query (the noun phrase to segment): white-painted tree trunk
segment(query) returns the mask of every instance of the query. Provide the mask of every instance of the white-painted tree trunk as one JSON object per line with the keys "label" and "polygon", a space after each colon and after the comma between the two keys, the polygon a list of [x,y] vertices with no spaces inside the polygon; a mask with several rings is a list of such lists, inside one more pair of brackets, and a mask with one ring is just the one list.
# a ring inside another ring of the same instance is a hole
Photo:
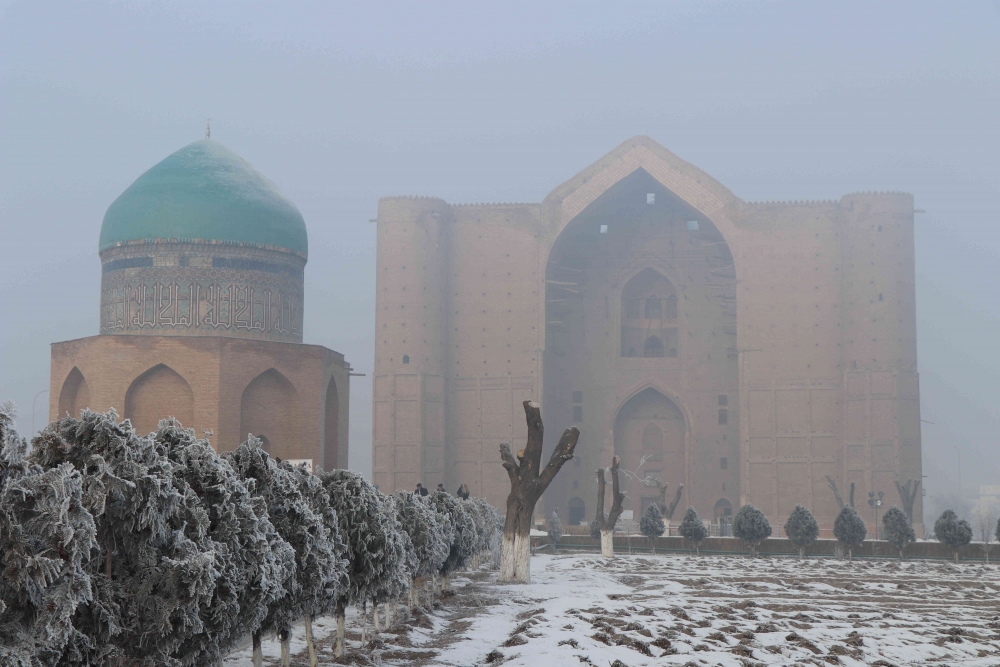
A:
{"label": "white-painted tree trunk", "polygon": [[281,654],[280,663],[282,667],[288,667],[290,659],[289,633],[283,631],[280,635],[280,648]]}
{"label": "white-painted tree trunk", "polygon": [[310,667],[318,667],[318,661],[312,631],[312,621],[310,616],[306,615],[304,618],[304,627],[309,659]]}
{"label": "white-painted tree trunk", "polygon": [[609,531],[601,531],[601,549],[603,557],[612,558],[614,557],[614,551],[613,530]]}
{"label": "white-painted tree trunk", "polygon": [[262,667],[263,661],[261,641],[261,637],[259,632],[252,633],[252,661],[253,667]]}
{"label": "white-painted tree trunk", "polygon": [[517,535],[510,537],[504,535],[502,539],[501,571],[498,581],[502,583],[530,583],[530,537]]}
{"label": "white-painted tree trunk", "polygon": [[379,609],[379,605],[375,604],[373,607],[373,628],[375,633],[378,633],[380,630],[380,624],[379,617],[380,619]]}
{"label": "white-painted tree trunk", "polygon": [[336,657],[340,658],[344,656],[345,628],[345,610],[341,605],[337,611],[337,623],[335,647],[334,652]]}

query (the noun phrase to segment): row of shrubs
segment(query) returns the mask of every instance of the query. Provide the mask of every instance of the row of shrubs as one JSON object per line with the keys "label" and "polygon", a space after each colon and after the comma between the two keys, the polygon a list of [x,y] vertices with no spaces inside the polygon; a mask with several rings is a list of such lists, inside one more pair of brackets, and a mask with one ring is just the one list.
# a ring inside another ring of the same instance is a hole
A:
{"label": "row of shrubs", "polygon": [[[750,503],[740,508],[732,522],[733,536],[746,544],[751,554],[755,556],[760,543],[772,535],[772,527],[765,515]],[[844,506],[834,522],[834,534],[840,544],[842,552],[851,558],[854,550],[863,544],[867,536],[867,525],[852,506]],[[819,524],[808,508],[799,505],[794,508],[783,528],[786,536],[799,551],[800,557],[804,557],[805,550],[819,538]],[[960,549],[971,542],[973,535],[972,528],[966,520],[959,518],[953,510],[946,510],[936,522],[934,531],[937,539],[947,545],[954,551],[956,560]],[[883,538],[898,549],[900,558],[904,557],[905,549],[917,539],[909,517],[894,505],[882,516]],[[687,510],[678,529],[679,534],[693,544],[697,553],[701,544],[710,534],[707,528],[693,507]],[[652,539],[662,536],[666,528],[659,503],[651,503],[643,512],[639,524],[641,533],[646,537]],[[557,514],[553,513],[549,520],[549,533],[554,545],[563,534]],[[599,527],[596,521],[591,524],[591,536],[596,539],[600,538]],[[1000,541],[1000,520],[994,532]]]}
{"label": "row of shrubs", "polygon": [[234,451],[218,456],[209,443],[171,419],[160,422],[157,432],[145,436],[135,433],[128,420],[119,422],[116,414],[85,411],[80,419],[67,417],[51,424],[29,444],[13,429],[13,406],[4,404],[0,414],[0,664],[12,667],[115,664],[162,666],[215,665],[249,635],[258,654],[261,634],[279,634],[285,645],[292,624],[304,618],[311,654],[311,618],[334,613],[338,616],[337,653],[343,654],[343,616],[347,605],[379,605],[412,596],[417,577],[444,577],[483,557],[497,565],[502,526],[498,512],[481,499],[461,500],[442,492],[423,497],[406,492],[384,495],[357,473],[348,470],[312,471],[273,459],[253,436]]}

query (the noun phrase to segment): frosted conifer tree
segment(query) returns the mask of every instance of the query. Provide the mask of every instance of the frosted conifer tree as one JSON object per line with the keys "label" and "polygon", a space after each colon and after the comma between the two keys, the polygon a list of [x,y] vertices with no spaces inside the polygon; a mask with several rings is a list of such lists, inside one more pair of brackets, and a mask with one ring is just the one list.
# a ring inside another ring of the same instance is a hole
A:
{"label": "frosted conifer tree", "polygon": [[431,577],[439,573],[448,557],[454,531],[453,524],[445,516],[438,513],[433,505],[426,499],[410,492],[400,491],[395,496],[395,505],[398,519],[404,532],[409,536],[416,562],[416,566],[410,569],[411,581],[410,596],[411,604],[419,604],[415,579]]}
{"label": "frosted conifer tree", "polygon": [[733,520],[733,535],[742,541],[748,546],[751,556],[756,557],[758,548],[761,542],[769,537],[772,533],[771,526],[763,513],[751,504],[747,504],[740,508]]}
{"label": "frosted conifer tree", "polygon": [[273,600],[268,607],[266,616],[253,636],[254,654],[259,653],[261,634],[277,634],[281,643],[282,663],[287,664],[289,657],[289,637],[292,624],[315,608],[317,601],[337,595],[343,569],[337,570],[339,565],[334,545],[330,541],[329,530],[302,494],[298,477],[290,465],[279,466],[262,448],[260,440],[250,435],[247,441],[225,456],[238,475],[246,481],[253,494],[264,501],[270,519],[282,541],[288,545],[288,549],[275,550],[282,562],[287,562],[288,569],[283,588],[286,594]]}
{"label": "frosted conifer tree", "polygon": [[319,475],[330,499],[330,505],[337,513],[340,535],[345,541],[349,584],[338,597],[336,612],[338,625],[335,651],[336,657],[342,657],[344,652],[344,616],[347,605],[370,603],[378,604],[405,590],[409,582],[405,567],[404,534],[394,511],[383,502],[382,495],[357,472],[346,470],[333,470]]}
{"label": "frosted conifer tree", "polygon": [[55,666],[64,652],[74,655],[87,645],[88,639],[74,628],[72,620],[78,607],[90,603],[91,581],[84,565],[96,547],[96,528],[92,517],[82,504],[82,475],[67,463],[45,471],[27,461],[27,442],[13,429],[14,408],[11,402],[0,405],[0,573],[0,664],[12,667]]}
{"label": "frosted conifer tree", "polygon": [[548,519],[548,537],[553,546],[553,549],[556,550],[559,541],[564,534],[560,519],[556,511],[553,510]]}
{"label": "frosted conifer tree", "polygon": [[652,547],[652,551],[655,555],[656,539],[664,534],[666,528],[660,508],[658,503],[654,502],[648,505],[644,511],[640,519],[640,532],[651,541]]}
{"label": "frosted conifer tree", "polygon": [[102,414],[85,410],[79,420],[69,416],[52,423],[34,441],[32,459],[49,471],[69,463],[83,474],[83,505],[95,519],[98,552],[85,566],[93,584],[93,602],[78,607],[73,617],[74,629],[87,636],[90,643],[63,657],[62,665],[98,665],[108,657],[134,667],[179,667],[184,664],[177,656],[192,637],[206,631],[200,610],[211,605],[219,573],[215,565],[216,555],[208,545],[209,519],[196,494],[176,478],[177,468],[161,451],[152,438],[136,436],[128,420],[119,424],[114,410]]}
{"label": "frosted conifer tree", "polygon": [[337,600],[341,592],[349,585],[347,573],[347,545],[341,537],[337,514],[330,504],[330,499],[319,477],[308,471],[304,465],[293,467],[287,462],[282,462],[279,466],[292,472],[296,478],[303,497],[317,516],[321,518],[327,531],[327,539],[336,561],[330,565],[331,570],[327,574],[332,580],[333,588],[307,587],[302,601],[305,636],[311,667],[316,667],[318,661],[312,631],[312,619],[335,612]]}
{"label": "frosted conifer tree", "polygon": [[805,506],[797,505],[790,515],[784,527],[785,534],[792,543],[799,551],[800,559],[804,558],[805,549],[816,541],[819,535],[819,528],[818,523],[810,511]]}
{"label": "frosted conifer tree", "polygon": [[482,498],[475,498],[468,501],[478,506],[482,515],[486,520],[488,534],[486,546],[487,556],[490,560],[490,566],[493,570],[499,568],[500,563],[503,532],[504,518],[497,509],[490,505],[486,499]]}
{"label": "frosted conifer tree", "polygon": [[893,506],[883,514],[883,525],[885,538],[897,548],[900,560],[902,560],[905,548],[910,544],[916,541],[915,533],[908,517],[905,512]]}
{"label": "frosted conifer tree", "polygon": [[859,547],[863,542],[867,534],[867,527],[854,508],[848,505],[843,507],[836,519],[834,525],[834,535],[848,551],[849,560],[853,558],[853,549]]}
{"label": "frosted conifer tree", "polygon": [[270,605],[285,594],[283,583],[288,565],[278,559],[283,552],[272,551],[271,544],[279,543],[277,532],[269,520],[265,503],[251,494],[242,478],[224,458],[217,455],[207,440],[197,438],[193,429],[186,429],[173,418],[160,421],[153,438],[156,444],[167,457],[177,465],[175,479],[198,497],[208,517],[208,532],[203,536],[188,535],[195,539],[203,540],[216,556],[215,563],[219,577],[211,602],[200,609],[204,630],[183,643],[177,655],[185,664],[200,665],[214,664],[260,626]]}
{"label": "frosted conifer tree", "polygon": [[679,530],[679,534],[693,543],[696,549],[696,553],[700,555],[700,545],[708,536],[708,531],[702,521],[693,507],[689,507],[682,520]]}
{"label": "frosted conifer tree", "polygon": [[436,492],[428,496],[438,510],[446,513],[451,517],[454,527],[454,534],[450,549],[449,555],[442,568],[443,577],[449,577],[456,571],[464,567],[469,558],[475,553],[478,536],[474,519],[465,507],[463,502],[443,492]]}
{"label": "frosted conifer tree", "polygon": [[956,513],[950,509],[944,511],[935,523],[934,530],[937,539],[951,548],[954,553],[955,561],[958,562],[960,548],[972,542],[973,532],[970,525],[965,519],[959,519]]}

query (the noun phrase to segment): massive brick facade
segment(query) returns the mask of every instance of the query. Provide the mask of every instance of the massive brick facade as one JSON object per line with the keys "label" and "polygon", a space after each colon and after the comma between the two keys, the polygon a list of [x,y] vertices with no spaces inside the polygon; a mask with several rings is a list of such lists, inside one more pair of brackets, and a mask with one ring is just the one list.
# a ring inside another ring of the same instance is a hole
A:
{"label": "massive brick facade", "polygon": [[[544,502],[572,520],[592,519],[596,490],[593,471],[619,453],[629,472],[687,486],[684,501],[708,518],[724,515],[750,501],[781,522],[796,504],[805,504],[829,527],[838,509],[826,477],[843,488],[855,481],[861,501],[871,489],[894,497],[894,479],[921,478],[920,429],[916,360],[912,196],[898,193],[860,193],[825,202],[748,203],[646,137],[631,139],[555,190],[540,204],[452,205],[433,198],[393,197],[379,201],[373,462],[375,481],[385,490],[444,482],[449,489],[463,483],[498,506],[506,497],[507,483],[497,445],[526,436],[521,401],[540,400],[551,440],[572,423],[583,431],[575,462],[563,469]],[[633,480],[627,484],[628,506],[639,511],[656,493]]]}

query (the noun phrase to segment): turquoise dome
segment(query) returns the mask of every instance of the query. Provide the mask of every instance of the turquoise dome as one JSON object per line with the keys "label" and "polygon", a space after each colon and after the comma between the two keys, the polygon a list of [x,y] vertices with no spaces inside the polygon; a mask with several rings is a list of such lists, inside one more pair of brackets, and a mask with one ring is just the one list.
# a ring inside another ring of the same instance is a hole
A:
{"label": "turquoise dome", "polygon": [[110,205],[104,217],[99,244],[101,250],[123,242],[147,239],[174,239],[234,242],[280,247],[306,256],[308,247],[306,227],[302,216],[294,204],[282,195],[276,186],[239,155],[217,142],[206,138],[181,148],[145,172]]}

